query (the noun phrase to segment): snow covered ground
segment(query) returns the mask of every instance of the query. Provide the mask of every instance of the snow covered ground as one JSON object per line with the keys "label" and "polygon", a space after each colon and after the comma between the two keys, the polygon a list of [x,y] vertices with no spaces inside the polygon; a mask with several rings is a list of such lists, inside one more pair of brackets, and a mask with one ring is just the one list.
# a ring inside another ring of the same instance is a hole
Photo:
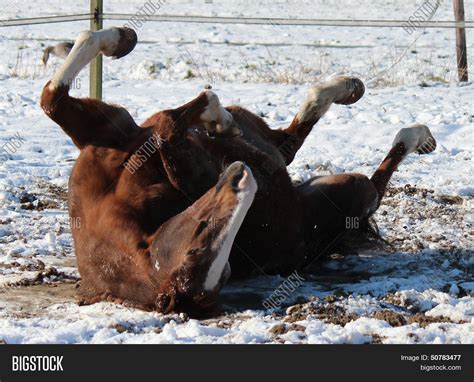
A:
{"label": "snow covered ground", "polygon": [[[85,21],[63,24],[1,28],[0,45],[0,146],[5,149],[0,154],[0,341],[11,343],[421,343],[474,343],[473,213],[474,83],[459,85],[455,83],[454,32],[449,29],[431,29],[409,35],[401,29],[300,27],[148,23],[138,30],[140,43],[132,54],[118,61],[104,60],[105,100],[125,106],[139,123],[157,110],[182,104],[197,95],[209,82],[225,104],[238,103],[263,116],[273,128],[288,125],[301,103],[307,88],[331,75],[348,73],[360,76],[369,87],[363,99],[353,106],[333,106],[314,130],[288,171],[296,181],[331,172],[356,171],[370,176],[385,154],[399,128],[418,122],[429,125],[439,145],[431,155],[409,157],[392,179],[391,188],[376,216],[382,234],[394,247],[343,258],[337,255],[322,264],[318,273],[306,276],[278,309],[266,309],[261,303],[285,282],[286,278],[266,275],[229,285],[221,292],[225,315],[197,321],[183,315],[160,315],[105,303],[82,307],[75,304],[73,287],[78,278],[68,220],[66,199],[68,175],[78,152],[65,134],[44,115],[37,102],[42,88],[60,61],[53,58],[45,71],[39,64],[43,46],[72,38],[88,25]],[[358,1],[355,7],[351,1],[215,1],[211,4],[198,1],[167,1],[159,12],[172,14],[375,19],[406,19],[421,5],[422,1]],[[59,0],[27,2],[11,0],[3,7],[0,19],[87,12],[89,1],[65,2]],[[143,2],[107,0],[106,12],[134,12]],[[84,96],[88,95],[88,75],[84,70],[72,94]],[[445,1],[433,19],[451,20],[451,3]],[[473,20],[474,1],[466,0],[466,18]],[[468,29],[468,49],[473,49],[474,33]]]}

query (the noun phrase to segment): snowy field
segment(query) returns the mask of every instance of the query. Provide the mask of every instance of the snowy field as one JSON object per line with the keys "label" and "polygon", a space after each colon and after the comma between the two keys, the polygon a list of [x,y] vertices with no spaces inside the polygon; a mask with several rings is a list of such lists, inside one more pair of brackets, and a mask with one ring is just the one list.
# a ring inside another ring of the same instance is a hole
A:
{"label": "snowy field", "polygon": [[[370,176],[387,152],[397,131],[416,122],[428,125],[439,144],[434,154],[408,157],[393,177],[389,191],[375,217],[384,238],[392,244],[390,248],[344,257],[335,254],[313,275],[304,275],[305,281],[276,309],[266,309],[261,303],[287,280],[283,277],[262,275],[254,279],[230,284],[222,291],[223,315],[197,321],[184,315],[148,313],[107,303],[79,307],[75,302],[75,284],[79,278],[69,226],[67,208],[67,180],[78,151],[62,130],[46,117],[39,106],[39,94],[61,60],[52,58],[46,70],[39,64],[43,48],[48,45],[71,39],[88,26],[88,22],[0,28],[0,146],[13,142],[17,149],[0,152],[0,342],[16,343],[474,343],[473,213],[474,197],[474,83],[456,84],[454,30],[432,29],[410,35],[400,28],[349,28],[147,23],[138,30],[139,44],[130,55],[118,61],[104,60],[104,100],[125,106],[139,123],[160,109],[177,106],[195,97],[209,83],[225,104],[240,104],[260,115],[274,128],[287,125],[295,115],[308,87],[338,73],[359,76],[368,86],[365,96],[353,106],[333,106],[312,133],[288,170],[296,182],[315,175],[342,172],[359,172]],[[407,19],[423,2],[411,0],[349,1],[213,1],[211,5],[202,1],[168,1],[159,9],[162,14],[179,14],[358,19]],[[1,19],[88,12],[88,1],[65,2],[60,0],[27,2],[13,0],[2,2]],[[142,6],[142,1],[105,1],[105,12],[132,13]],[[77,96],[88,95],[88,72],[83,71],[72,93]],[[452,20],[451,2],[445,0],[433,20]],[[465,0],[466,18],[473,20],[474,0]],[[474,30],[467,30],[468,52],[474,52]]]}

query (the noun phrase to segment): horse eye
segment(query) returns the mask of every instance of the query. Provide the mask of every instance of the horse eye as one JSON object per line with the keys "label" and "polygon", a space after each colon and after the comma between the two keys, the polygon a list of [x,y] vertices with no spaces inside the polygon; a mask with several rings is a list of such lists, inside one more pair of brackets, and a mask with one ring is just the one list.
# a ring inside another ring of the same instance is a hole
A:
{"label": "horse eye", "polygon": [[185,254],[188,256],[193,256],[199,253],[200,251],[200,249],[198,248],[194,248],[190,250]]}

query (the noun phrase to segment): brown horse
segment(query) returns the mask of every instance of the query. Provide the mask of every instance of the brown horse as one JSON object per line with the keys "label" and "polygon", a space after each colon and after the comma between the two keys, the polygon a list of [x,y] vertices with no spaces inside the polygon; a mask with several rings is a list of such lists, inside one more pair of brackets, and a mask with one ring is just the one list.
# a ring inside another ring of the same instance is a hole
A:
{"label": "brown horse", "polygon": [[315,178],[297,186],[293,185],[286,169],[316,123],[332,104],[352,104],[362,97],[365,87],[358,78],[339,77],[323,85],[311,89],[305,102],[289,127],[281,130],[272,130],[261,118],[238,106],[223,107],[214,93],[207,91],[185,105],[156,113],[139,127],[125,109],[91,99],[77,99],[69,96],[69,85],[77,74],[98,54],[120,58],[133,50],[137,40],[135,31],[125,28],[113,28],[96,32],[81,32],[64,63],[42,90],[41,105],[46,114],[64,130],[81,151],[69,180],[69,212],[72,219],[82,223],[72,227],[81,280],[79,293],[84,304],[104,300],[122,302],[163,312],[203,310],[213,305],[222,286],[230,276],[249,276],[258,270],[270,273],[287,272],[311,263],[317,251],[306,250],[314,238],[326,237],[329,244],[349,229],[347,220],[365,222],[377,210],[389,179],[405,156],[416,151],[424,153],[434,150],[435,142],[427,127],[419,125],[400,130],[389,153],[371,179],[359,174],[341,174]]}

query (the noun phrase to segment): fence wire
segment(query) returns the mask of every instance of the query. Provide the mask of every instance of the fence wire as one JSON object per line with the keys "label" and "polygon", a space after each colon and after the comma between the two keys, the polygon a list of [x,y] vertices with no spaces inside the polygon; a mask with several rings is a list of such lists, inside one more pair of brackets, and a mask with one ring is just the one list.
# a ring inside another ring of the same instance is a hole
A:
{"label": "fence wire", "polygon": [[[297,26],[318,26],[351,27],[383,27],[387,28],[402,27],[406,27],[408,20],[355,20],[333,19],[299,19],[277,18],[257,18],[235,17],[205,16],[161,15],[151,15],[146,17],[146,21],[165,22],[197,23],[216,24],[237,24],[260,25]],[[94,19],[94,14],[90,13],[80,14],[66,15],[0,20],[0,27],[20,26],[79,21]],[[423,23],[423,28],[474,28],[474,21],[470,20],[462,22],[451,21],[447,20],[435,21],[430,20]],[[135,17],[135,14],[120,14],[104,13],[101,18],[105,20],[128,21]]]}

